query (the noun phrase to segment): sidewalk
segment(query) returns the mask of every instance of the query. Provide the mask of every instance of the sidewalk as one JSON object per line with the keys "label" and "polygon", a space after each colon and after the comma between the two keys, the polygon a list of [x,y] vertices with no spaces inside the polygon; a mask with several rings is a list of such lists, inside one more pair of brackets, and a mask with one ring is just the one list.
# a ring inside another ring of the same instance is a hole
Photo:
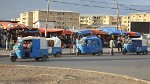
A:
{"label": "sidewalk", "polygon": [[[65,55],[75,55],[75,53],[72,53],[73,49],[68,48],[64,48],[62,54]],[[5,48],[0,48],[0,56],[10,56],[8,55],[12,52],[10,51],[6,51]],[[110,48],[103,48],[103,53],[105,54],[109,54],[110,50]],[[114,48],[114,53],[121,53],[123,52],[118,52],[118,49],[116,48]],[[148,50],[150,54],[150,46],[148,49]]]}

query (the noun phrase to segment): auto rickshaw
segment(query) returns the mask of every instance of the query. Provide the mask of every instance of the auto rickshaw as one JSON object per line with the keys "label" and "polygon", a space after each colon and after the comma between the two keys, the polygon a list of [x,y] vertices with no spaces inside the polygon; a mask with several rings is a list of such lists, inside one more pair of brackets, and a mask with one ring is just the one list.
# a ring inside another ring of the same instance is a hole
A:
{"label": "auto rickshaw", "polygon": [[94,54],[102,55],[103,51],[102,43],[101,39],[95,36],[87,36],[80,39],[81,40],[76,40],[76,55],[83,54],[91,54],[96,55]]}
{"label": "auto rickshaw", "polygon": [[146,39],[138,38],[130,38],[126,40],[124,45],[123,48],[123,54],[125,54],[131,52],[137,52],[135,53],[140,54],[141,53],[145,55],[148,54],[147,40]]}
{"label": "auto rickshaw", "polygon": [[54,37],[50,38],[46,38],[49,50],[50,54],[50,55],[54,55],[56,57],[60,57],[61,53],[62,54],[61,41],[58,37]]}
{"label": "auto rickshaw", "polygon": [[[48,41],[45,39],[47,38],[41,37],[27,36],[29,37],[24,37],[17,40],[17,42],[14,46],[13,48],[13,52],[10,53],[10,57],[12,62],[15,62],[17,58],[18,59],[24,59],[31,58],[35,58],[35,60],[43,59],[41,60],[45,61],[47,60],[49,55],[53,54],[53,52],[56,52],[54,49],[52,53],[52,48],[48,46]],[[29,42],[30,44],[30,49],[29,46]],[[24,45],[28,45],[27,47]]]}

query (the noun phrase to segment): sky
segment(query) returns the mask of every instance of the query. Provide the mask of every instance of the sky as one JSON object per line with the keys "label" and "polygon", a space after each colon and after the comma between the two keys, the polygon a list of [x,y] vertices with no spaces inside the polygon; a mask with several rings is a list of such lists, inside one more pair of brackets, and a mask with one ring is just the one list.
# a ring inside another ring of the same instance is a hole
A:
{"label": "sky", "polygon": [[[103,15],[116,15],[116,11],[115,6],[116,8],[115,1],[116,0],[50,0],[50,10],[59,10],[72,11],[80,13],[82,16],[82,14],[86,15],[90,14]],[[47,0],[0,0],[0,20],[9,20],[13,18],[18,18],[20,13],[25,12],[37,10],[47,10]],[[119,8],[119,15],[127,15],[131,13],[144,12],[150,12],[150,0],[118,0]]]}

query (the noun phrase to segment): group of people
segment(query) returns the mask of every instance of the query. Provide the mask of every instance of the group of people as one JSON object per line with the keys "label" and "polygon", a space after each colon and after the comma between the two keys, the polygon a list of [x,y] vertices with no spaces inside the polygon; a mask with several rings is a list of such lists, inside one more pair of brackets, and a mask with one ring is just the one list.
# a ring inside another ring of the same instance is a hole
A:
{"label": "group of people", "polygon": [[109,42],[110,48],[111,48],[110,53],[110,55],[114,55],[114,51],[113,48],[117,46],[118,50],[119,52],[121,50],[122,52],[122,48],[125,42],[126,38],[125,36],[118,35],[117,40],[116,38],[117,42],[116,40],[117,44],[117,45],[115,43],[114,36],[111,36],[111,38]]}
{"label": "group of people", "polygon": [[32,41],[24,41],[23,48],[27,50],[31,51],[32,47]]}

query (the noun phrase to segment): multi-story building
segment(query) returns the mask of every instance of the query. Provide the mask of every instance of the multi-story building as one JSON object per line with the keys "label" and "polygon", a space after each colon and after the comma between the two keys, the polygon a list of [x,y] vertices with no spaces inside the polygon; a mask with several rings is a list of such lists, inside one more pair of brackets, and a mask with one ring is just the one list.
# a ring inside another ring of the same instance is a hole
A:
{"label": "multi-story building", "polygon": [[33,25],[33,12],[23,12],[25,13],[21,13],[20,16],[20,23],[25,25],[29,27],[32,27]]}
{"label": "multi-story building", "polygon": [[130,19],[128,19],[132,22],[150,22],[150,13],[132,13],[130,14],[129,15]]}
{"label": "multi-story building", "polygon": [[85,28],[93,24],[93,18],[90,16],[80,16],[80,26],[81,28]]}
{"label": "multi-story building", "polygon": [[103,25],[112,25],[113,20],[113,16],[103,16],[103,20],[102,18],[103,22]]}
{"label": "multi-story building", "polygon": [[[69,11],[62,11],[50,10],[49,13],[48,18],[48,22],[55,22],[54,25],[55,28],[63,28],[72,27],[76,27],[78,28],[80,26],[79,21],[79,15],[81,14]],[[38,11],[27,12],[21,13],[20,16],[20,23],[27,25],[25,26],[33,27],[34,25],[34,23],[39,22],[46,22],[47,15],[47,11],[37,10]]]}
{"label": "multi-story building", "polygon": [[20,22],[20,18],[13,18],[15,19],[11,19],[11,21],[18,21],[19,24]]}
{"label": "multi-story building", "polygon": [[[79,21],[80,21],[79,16],[81,14],[69,11],[61,11],[51,10],[50,12],[49,10],[49,15],[48,19],[49,23],[51,21],[55,21],[54,26],[55,24],[55,28],[62,28],[73,27],[77,27],[78,28],[80,26]],[[38,21],[42,22],[45,21],[46,21],[47,15],[47,11],[43,11],[39,10],[37,11],[33,11],[33,23],[37,22]]]}
{"label": "multi-story building", "polygon": [[123,30],[129,31],[129,18],[131,17],[127,16],[121,16],[121,26],[125,29]]}
{"label": "multi-story building", "polygon": [[130,23],[133,22],[150,22],[150,13],[131,13],[131,14],[124,16],[120,17],[122,18],[121,25],[125,27],[125,30],[126,28],[128,32],[130,29]]}

